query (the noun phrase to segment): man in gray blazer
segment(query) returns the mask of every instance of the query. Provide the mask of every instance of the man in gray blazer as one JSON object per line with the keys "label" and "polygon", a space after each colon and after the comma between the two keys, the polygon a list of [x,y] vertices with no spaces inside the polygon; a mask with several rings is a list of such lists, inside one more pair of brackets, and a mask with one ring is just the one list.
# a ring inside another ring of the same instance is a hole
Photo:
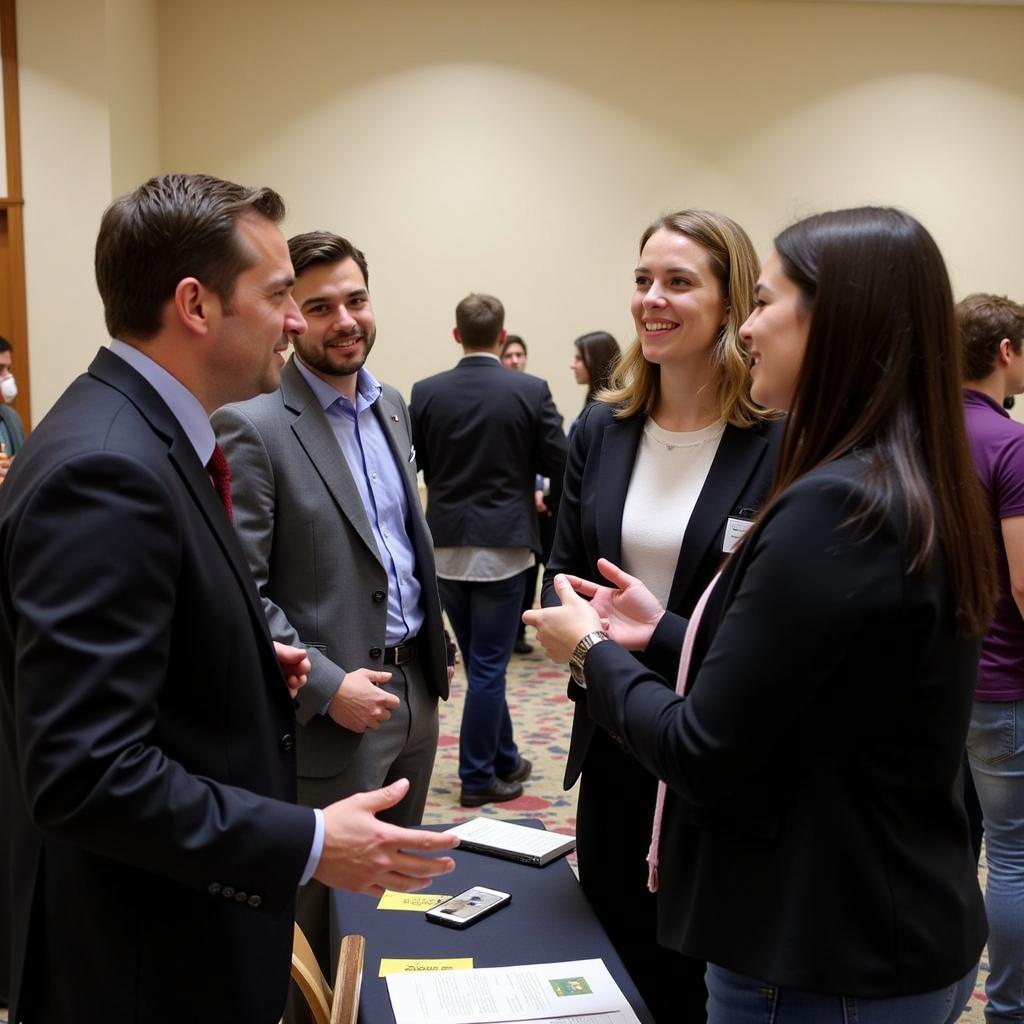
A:
{"label": "man in gray blazer", "polygon": [[[395,388],[378,383],[364,366],[376,335],[365,256],[345,239],[325,231],[293,236],[288,243],[296,277],[293,294],[307,323],[306,334],[292,338],[296,352],[283,369],[279,391],[217,410],[212,422],[231,468],[235,525],[259,588],[273,638],[306,647],[312,668],[297,705],[298,794],[300,802],[316,807],[406,776],[411,784],[407,798],[381,818],[405,825],[421,823],[437,745],[437,700],[448,696],[449,673],[431,540],[419,502],[408,408]],[[329,941],[326,889],[312,882],[299,893],[297,917],[326,971]]]}

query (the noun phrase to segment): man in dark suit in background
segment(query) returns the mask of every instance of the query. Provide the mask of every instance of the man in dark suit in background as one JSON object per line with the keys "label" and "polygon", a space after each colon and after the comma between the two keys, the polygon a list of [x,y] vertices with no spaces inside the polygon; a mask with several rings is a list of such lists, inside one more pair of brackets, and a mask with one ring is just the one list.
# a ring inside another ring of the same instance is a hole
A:
{"label": "man in dark suit in background", "polygon": [[433,535],[441,598],[462,652],[468,684],[460,732],[461,803],[468,807],[518,798],[532,765],[518,753],[505,696],[506,671],[515,641],[524,588],[523,573],[541,551],[534,501],[535,475],[551,477],[553,488],[561,484],[567,447],[561,420],[544,380],[503,368],[498,354],[505,337],[503,305],[493,296],[472,294],[457,305],[454,337],[465,353],[455,368],[414,384],[411,399],[414,444],[428,490],[427,520]]}
{"label": "man in dark suit in background", "polygon": [[405,796],[406,782],[317,810],[295,806],[294,693],[309,667],[302,649],[272,645],[259,597],[230,521],[229,481],[207,417],[217,406],[277,388],[285,337],[306,329],[292,296],[293,270],[278,224],[285,210],[278,194],[193,174],[154,178],[107,208],[96,245],[96,272],[112,342],[56,403],[19,454],[0,493],[0,718],[7,782],[13,782],[14,1015],[26,1024],[169,1024],[183,1020],[277,1022],[286,997],[296,886],[307,878],[379,895],[384,888],[416,888],[451,862],[404,854],[450,847],[435,836],[382,823],[373,816]]}
{"label": "man in dark suit in background", "polygon": [[[445,641],[431,538],[420,505],[407,406],[395,388],[377,382],[364,365],[377,337],[365,256],[345,238],[317,230],[293,237],[288,245],[296,277],[294,296],[308,327],[294,338],[295,354],[283,368],[279,390],[218,410],[212,421],[231,468],[235,525],[260,591],[272,636],[277,640],[307,648],[311,667],[297,706],[298,797],[302,804],[317,807],[403,777],[410,779],[409,795],[380,817],[399,825],[420,825],[429,788],[438,734],[438,697],[447,698],[449,684]],[[327,974],[330,938],[327,890],[313,880],[299,892],[297,918]]]}

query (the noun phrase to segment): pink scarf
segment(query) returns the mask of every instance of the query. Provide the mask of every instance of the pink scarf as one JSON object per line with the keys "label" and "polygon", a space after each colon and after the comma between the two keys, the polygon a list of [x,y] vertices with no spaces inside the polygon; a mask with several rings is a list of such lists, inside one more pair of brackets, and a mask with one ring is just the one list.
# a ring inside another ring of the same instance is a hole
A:
{"label": "pink scarf", "polygon": [[[675,688],[675,692],[681,696],[685,694],[694,644],[704,610],[711,593],[721,574],[720,571],[711,581],[696,604],[690,617],[684,638]],[[656,892],[658,888],[658,854],[664,805],[667,787],[664,781],[659,781],[652,831],[652,836],[647,860],[649,867],[648,888],[651,893]]]}

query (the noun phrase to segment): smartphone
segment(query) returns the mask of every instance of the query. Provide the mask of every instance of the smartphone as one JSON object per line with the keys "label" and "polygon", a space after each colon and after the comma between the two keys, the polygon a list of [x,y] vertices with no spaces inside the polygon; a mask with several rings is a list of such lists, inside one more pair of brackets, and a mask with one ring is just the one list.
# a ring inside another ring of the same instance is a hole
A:
{"label": "smartphone", "polygon": [[426,919],[431,922],[458,929],[465,928],[511,902],[510,894],[479,886],[475,886],[425,912]]}

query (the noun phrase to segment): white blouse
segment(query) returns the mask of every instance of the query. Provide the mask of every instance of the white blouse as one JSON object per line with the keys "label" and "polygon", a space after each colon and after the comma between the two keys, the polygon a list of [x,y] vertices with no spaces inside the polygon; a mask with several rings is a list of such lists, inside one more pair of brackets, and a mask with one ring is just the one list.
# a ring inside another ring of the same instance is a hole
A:
{"label": "white blouse", "polygon": [[641,579],[663,606],[667,603],[678,559],[683,536],[712,464],[725,428],[725,421],[719,421],[697,431],[669,432],[649,418],[645,424],[625,502],[622,523],[622,566],[628,573]]}

